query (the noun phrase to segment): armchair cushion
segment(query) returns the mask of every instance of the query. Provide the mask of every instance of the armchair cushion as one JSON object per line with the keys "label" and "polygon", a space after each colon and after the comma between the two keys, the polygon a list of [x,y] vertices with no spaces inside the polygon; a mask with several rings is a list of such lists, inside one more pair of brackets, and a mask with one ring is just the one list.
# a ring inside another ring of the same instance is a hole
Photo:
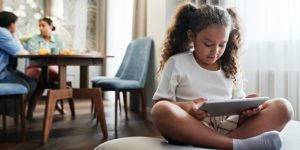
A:
{"label": "armchair cushion", "polygon": [[91,80],[92,84],[94,81],[95,83],[101,80],[106,80],[119,79],[118,77],[113,77],[99,76],[95,76],[97,77],[93,77]]}
{"label": "armchair cushion", "polygon": [[134,80],[124,80],[117,78],[113,78],[111,79],[107,79],[96,81],[92,81],[93,87],[101,87],[101,89],[105,91],[118,90],[126,90],[142,88],[138,81]]}
{"label": "armchair cushion", "polygon": [[0,83],[0,96],[8,95],[23,94],[27,94],[28,91],[26,87],[20,84],[14,83]]}

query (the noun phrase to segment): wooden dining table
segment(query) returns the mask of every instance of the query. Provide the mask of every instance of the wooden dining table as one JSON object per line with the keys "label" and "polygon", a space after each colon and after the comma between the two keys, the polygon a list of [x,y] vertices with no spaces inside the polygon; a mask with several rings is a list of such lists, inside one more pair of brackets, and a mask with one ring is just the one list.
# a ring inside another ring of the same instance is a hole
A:
{"label": "wooden dining table", "polygon": [[[61,100],[73,98],[77,98],[81,99],[83,98],[87,99],[92,99],[95,105],[96,115],[100,125],[104,138],[108,137],[106,122],[104,112],[103,99],[102,101],[101,89],[97,88],[89,88],[89,66],[94,65],[98,66],[103,64],[105,56],[91,55],[86,54],[64,55],[41,55],[32,54],[28,55],[18,55],[17,58],[29,58],[30,65],[39,66],[42,68],[41,78],[39,84],[45,84],[48,80],[48,66],[53,65],[57,65],[59,68],[58,89],[52,89],[48,90],[48,99],[46,104],[45,115],[44,113],[43,131],[42,144],[46,144],[48,141],[50,130],[52,125],[53,113],[54,112],[57,100]],[[67,87],[66,83],[67,73],[67,66],[80,66],[80,88],[71,88]]]}

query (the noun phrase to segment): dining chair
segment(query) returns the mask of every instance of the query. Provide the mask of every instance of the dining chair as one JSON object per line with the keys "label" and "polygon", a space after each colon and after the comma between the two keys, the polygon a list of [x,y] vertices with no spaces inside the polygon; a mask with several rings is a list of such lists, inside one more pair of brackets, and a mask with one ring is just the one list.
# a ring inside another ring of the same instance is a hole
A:
{"label": "dining chair", "polygon": [[115,133],[117,133],[117,129],[118,125],[117,126],[118,116],[118,104],[120,100],[119,94],[122,92],[123,96],[125,114],[126,120],[128,120],[127,107],[127,92],[138,91],[141,97],[141,107],[143,116],[146,121],[146,102],[144,94],[144,88],[147,75],[151,52],[154,48],[154,43],[152,38],[148,37],[140,37],[130,42],[127,47],[125,55],[119,68],[114,78],[100,77],[102,76],[92,78],[92,86],[95,88],[101,88],[102,91],[115,91]]}
{"label": "dining chair", "polygon": [[[16,113],[14,119],[16,126],[17,132],[20,132],[21,136],[21,140],[24,141],[25,139],[25,103],[26,95],[28,92],[27,88],[24,86],[20,84],[14,83],[0,83],[0,100],[2,103],[2,115],[3,129],[5,132],[6,128],[6,106],[6,102],[9,100],[19,100],[19,105],[17,105],[16,101],[15,101],[16,107],[17,108],[19,107],[20,108],[15,110],[18,112]],[[19,116],[20,114],[21,128],[19,128],[19,127]]]}

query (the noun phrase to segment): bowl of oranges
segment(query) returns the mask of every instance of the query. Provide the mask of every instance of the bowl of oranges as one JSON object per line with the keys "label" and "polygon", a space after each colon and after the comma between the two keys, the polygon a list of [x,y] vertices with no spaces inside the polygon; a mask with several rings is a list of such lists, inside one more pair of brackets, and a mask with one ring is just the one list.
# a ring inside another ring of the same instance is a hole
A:
{"label": "bowl of oranges", "polygon": [[50,53],[50,51],[46,49],[39,49],[38,52],[39,55],[49,55]]}
{"label": "bowl of oranges", "polygon": [[76,53],[74,50],[66,49],[65,50],[61,50],[59,53],[59,55],[75,55]]}

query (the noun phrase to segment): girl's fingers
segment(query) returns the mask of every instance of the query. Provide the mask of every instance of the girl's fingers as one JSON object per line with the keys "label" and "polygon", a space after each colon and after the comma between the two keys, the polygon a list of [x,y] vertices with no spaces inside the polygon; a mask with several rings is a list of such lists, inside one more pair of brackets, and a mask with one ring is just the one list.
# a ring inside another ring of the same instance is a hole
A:
{"label": "girl's fingers", "polygon": [[203,98],[198,98],[200,99],[196,99],[192,101],[197,104],[197,103],[201,103],[207,101],[207,99]]}
{"label": "girl's fingers", "polygon": [[203,103],[204,102],[208,100],[204,98],[201,98],[193,100],[194,105],[195,104],[193,108],[194,111],[199,110],[199,108]]}
{"label": "girl's fingers", "polygon": [[260,106],[252,109],[242,111],[242,115],[248,116],[249,117],[254,115],[260,112],[261,111],[261,107]]}
{"label": "girl's fingers", "polygon": [[209,116],[209,114],[207,112],[200,110],[197,108],[193,108],[193,116],[198,119],[201,120],[205,119],[204,118]]}
{"label": "girl's fingers", "polygon": [[202,121],[204,118],[209,117],[209,114],[207,113],[202,113],[204,114],[199,114],[195,117]]}
{"label": "girl's fingers", "polygon": [[248,98],[259,97],[259,93],[253,93],[251,94],[245,97]]}

